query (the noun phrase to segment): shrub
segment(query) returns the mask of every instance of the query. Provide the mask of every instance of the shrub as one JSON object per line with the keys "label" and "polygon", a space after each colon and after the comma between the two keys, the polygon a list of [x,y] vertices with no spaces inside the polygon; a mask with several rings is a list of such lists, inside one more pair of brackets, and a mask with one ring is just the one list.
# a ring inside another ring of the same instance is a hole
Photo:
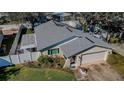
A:
{"label": "shrub", "polygon": [[41,63],[39,62],[31,61],[33,62],[26,62],[22,64],[23,66],[27,67],[36,68],[40,68],[41,67]]}
{"label": "shrub", "polygon": [[48,67],[51,68],[49,67],[54,68],[62,68],[64,64],[64,59],[58,56],[57,56],[54,57],[50,56],[43,55],[39,57],[38,60],[42,65],[42,67]]}
{"label": "shrub", "polygon": [[63,67],[65,62],[64,59],[64,58],[56,56],[54,59],[54,61],[57,65],[58,67],[62,68]]}
{"label": "shrub", "polygon": [[44,64],[48,64],[49,62],[52,63],[54,62],[53,58],[45,55],[43,55],[39,57],[38,60],[40,62]]}
{"label": "shrub", "polygon": [[120,41],[120,39],[118,38],[113,38],[115,37],[111,38],[110,39],[110,43],[119,43]]}

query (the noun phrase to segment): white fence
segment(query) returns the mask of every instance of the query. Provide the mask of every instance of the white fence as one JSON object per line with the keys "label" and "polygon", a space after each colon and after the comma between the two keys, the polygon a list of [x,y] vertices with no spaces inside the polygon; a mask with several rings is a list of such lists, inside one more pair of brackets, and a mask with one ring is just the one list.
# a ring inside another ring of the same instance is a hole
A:
{"label": "white fence", "polygon": [[41,54],[40,52],[28,52],[30,53],[21,54],[11,55],[0,57],[0,67],[5,66],[11,65],[14,64],[18,64],[26,62],[35,61],[36,61]]}

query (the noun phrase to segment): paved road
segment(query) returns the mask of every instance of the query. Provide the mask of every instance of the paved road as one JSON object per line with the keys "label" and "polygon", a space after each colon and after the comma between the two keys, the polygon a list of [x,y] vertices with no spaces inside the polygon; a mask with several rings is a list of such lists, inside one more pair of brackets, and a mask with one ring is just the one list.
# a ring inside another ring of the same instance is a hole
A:
{"label": "paved road", "polygon": [[124,56],[124,44],[110,44],[113,49],[117,52],[123,56]]}

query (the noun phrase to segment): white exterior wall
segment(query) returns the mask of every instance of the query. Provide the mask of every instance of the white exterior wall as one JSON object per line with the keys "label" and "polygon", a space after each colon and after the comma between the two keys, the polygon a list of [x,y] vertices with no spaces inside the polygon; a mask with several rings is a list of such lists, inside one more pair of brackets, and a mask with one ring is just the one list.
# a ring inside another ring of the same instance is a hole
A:
{"label": "white exterior wall", "polygon": [[77,69],[79,65],[80,67],[81,58],[80,60],[79,56],[76,56],[75,64],[76,62],[75,66]]}
{"label": "white exterior wall", "polygon": [[85,55],[82,56],[82,64],[90,63],[99,61],[104,60],[104,59],[106,52],[99,52],[101,53],[97,53]]}
{"label": "white exterior wall", "polygon": [[[87,51],[77,55],[77,58],[81,56],[82,54],[82,62],[81,63],[83,64],[90,63],[98,61],[106,61],[107,57],[110,51],[111,53],[112,50],[104,48],[99,47],[95,47],[93,48],[92,48]],[[78,65],[79,65],[79,62],[75,63]],[[91,54],[90,55],[90,53],[91,53]]]}
{"label": "white exterior wall", "polygon": [[40,52],[33,52],[32,51],[31,56],[32,61],[36,61],[41,54]]}
{"label": "white exterior wall", "polygon": [[65,62],[64,66],[62,67],[65,68],[70,68],[70,59],[66,59]]}
{"label": "white exterior wall", "polygon": [[0,67],[5,66],[7,66],[13,64],[18,64],[26,62],[35,61],[37,61],[38,57],[42,54],[39,52],[32,52],[28,53],[22,54],[12,55],[8,56],[10,55],[6,56],[4,56],[0,57]]}
{"label": "white exterior wall", "polygon": [[11,56],[12,63],[16,64],[20,64],[18,55],[11,55],[10,58]]}
{"label": "white exterior wall", "polygon": [[20,54],[19,56],[21,64],[22,63],[31,61],[31,54],[29,53],[24,53],[26,54]]}

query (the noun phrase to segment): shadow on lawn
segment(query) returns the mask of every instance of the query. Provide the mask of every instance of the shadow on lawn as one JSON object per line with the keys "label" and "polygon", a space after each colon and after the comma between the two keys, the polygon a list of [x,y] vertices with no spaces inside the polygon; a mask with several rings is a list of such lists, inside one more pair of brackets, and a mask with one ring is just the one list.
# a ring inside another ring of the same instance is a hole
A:
{"label": "shadow on lawn", "polygon": [[14,75],[18,74],[21,68],[22,67],[18,67],[13,66],[9,67],[1,67],[0,70],[0,81],[5,81],[9,79],[10,79],[10,77],[13,73]]}

